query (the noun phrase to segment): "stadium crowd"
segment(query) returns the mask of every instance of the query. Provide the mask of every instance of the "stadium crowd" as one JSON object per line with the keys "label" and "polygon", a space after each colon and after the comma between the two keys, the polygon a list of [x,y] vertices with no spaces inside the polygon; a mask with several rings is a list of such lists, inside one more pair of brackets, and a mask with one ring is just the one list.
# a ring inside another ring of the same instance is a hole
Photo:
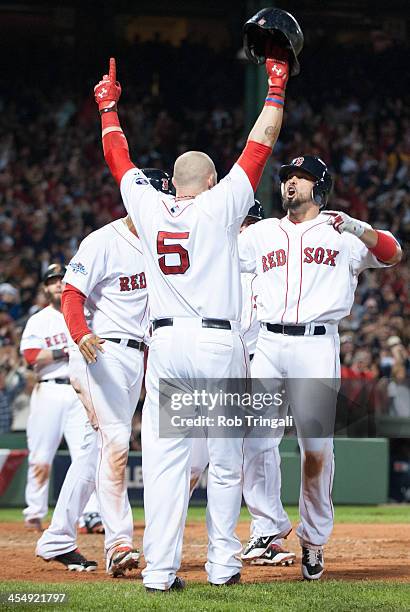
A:
{"label": "stadium crowd", "polygon": [[[20,359],[18,349],[21,332],[28,317],[46,304],[39,281],[50,262],[67,262],[85,235],[124,214],[118,189],[108,173],[101,151],[99,121],[91,93],[82,85],[68,91],[57,78],[47,89],[34,79],[28,80],[23,91],[17,82],[0,99],[0,432],[24,428],[24,414],[33,378]],[[283,130],[269,165],[274,195],[271,202],[262,203],[273,216],[281,216],[277,171],[280,164],[303,152],[319,155],[329,166],[336,179],[330,207],[370,222],[376,228],[391,229],[401,242],[404,252],[410,240],[410,107],[398,77],[406,54],[392,46],[377,54],[372,50],[338,49],[321,55],[322,69],[317,76],[314,50],[303,52],[301,75],[290,83]],[[170,169],[176,156],[188,149],[205,150],[215,161],[219,176],[226,174],[243,147],[244,123],[244,70],[235,53],[219,53],[187,42],[178,49],[159,42],[132,45],[126,62],[118,62],[123,89],[120,112],[131,148],[131,156],[138,165]],[[409,344],[410,334],[408,289],[410,274],[405,257],[403,263],[391,270],[363,273],[351,315],[341,323],[343,378],[384,380],[387,400],[380,405],[381,412],[410,417],[410,397],[406,381],[410,374]],[[178,72],[168,70],[175,63],[179,68]],[[137,61],[142,68],[135,79]],[[101,66],[89,79],[100,74]],[[138,446],[137,434],[132,445]]]}

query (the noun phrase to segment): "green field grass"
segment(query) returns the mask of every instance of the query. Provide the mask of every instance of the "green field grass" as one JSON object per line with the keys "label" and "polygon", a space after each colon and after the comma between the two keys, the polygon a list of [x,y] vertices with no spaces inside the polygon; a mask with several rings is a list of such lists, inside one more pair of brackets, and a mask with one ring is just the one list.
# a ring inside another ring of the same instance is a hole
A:
{"label": "green field grass", "polygon": [[[410,506],[405,504],[391,505],[368,506],[335,506],[335,523],[410,523]],[[0,508],[0,522],[17,522],[22,521],[22,510],[14,508]],[[190,507],[188,513],[188,521],[205,521],[205,507]],[[286,508],[291,521],[294,522],[298,520],[298,509],[294,505]],[[134,507],[133,509],[134,521],[140,521],[144,520],[143,509]],[[246,521],[251,519],[246,508],[242,508],[240,520]],[[51,520],[51,512],[47,518]]]}
{"label": "green field grass", "polygon": [[365,582],[359,583],[332,581],[309,583],[301,581],[292,583],[250,584],[216,588],[205,585],[189,584],[183,592],[167,594],[146,594],[140,583],[114,581],[109,583],[45,584],[40,585],[24,582],[12,582],[0,584],[0,592],[12,591],[17,592],[67,593],[68,604],[55,606],[51,605],[0,605],[1,609],[58,610],[72,610],[84,612],[89,610],[132,611],[153,610],[171,612],[175,610],[179,612],[205,611],[220,612],[253,611],[279,612],[308,611],[313,610],[331,612],[340,612],[356,610],[395,612],[409,610],[410,592],[410,585],[378,582]]}
{"label": "green field grass", "polygon": [[[56,583],[50,584],[27,582],[1,582],[0,593],[12,592],[41,593],[65,593],[69,601],[63,605],[11,604],[0,597],[0,610],[68,610],[85,612],[89,610],[134,611],[156,610],[170,612],[238,612],[294,612],[309,612],[313,610],[331,612],[358,611],[391,612],[410,610],[410,585],[398,582],[325,580],[313,583],[300,580],[257,584],[248,584],[217,588],[202,584],[190,582],[184,592],[167,594],[151,595],[146,593],[140,579],[92,583]],[[335,523],[409,523],[410,508],[405,505],[383,505],[379,506],[340,506],[335,508]],[[21,509],[0,509],[0,522],[15,522],[22,521]],[[193,507],[189,509],[188,521],[205,521],[205,508]],[[144,520],[142,508],[133,508],[134,521]],[[297,521],[298,515],[296,507],[287,507],[292,522]],[[246,521],[250,518],[247,510],[242,509],[241,520]]]}

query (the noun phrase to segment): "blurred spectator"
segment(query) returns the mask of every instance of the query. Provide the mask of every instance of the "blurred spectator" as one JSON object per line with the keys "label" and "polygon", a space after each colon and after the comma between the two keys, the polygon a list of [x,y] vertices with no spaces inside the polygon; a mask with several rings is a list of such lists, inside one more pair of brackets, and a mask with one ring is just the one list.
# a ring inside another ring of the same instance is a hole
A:
{"label": "blurred spectator", "polygon": [[[53,63],[49,63],[50,41],[42,47],[39,40],[33,67],[28,71],[23,39],[16,48],[14,77],[0,95],[0,315],[0,347],[17,347],[21,329],[27,317],[46,305],[39,281],[50,261],[68,261],[85,235],[125,213],[118,188],[109,174],[101,150],[99,120],[92,97],[92,84],[100,77],[103,61],[98,53],[84,54],[81,70],[64,48],[53,49]],[[330,46],[321,55],[321,71],[317,72],[317,55],[314,48],[304,48],[301,75],[290,81],[283,128],[271,159],[272,201],[262,204],[276,216],[283,215],[276,172],[280,164],[303,152],[316,154],[325,159],[336,179],[330,206],[366,220],[376,228],[391,229],[401,242],[405,253],[410,240],[410,107],[403,78],[407,71],[407,49],[377,44],[377,57],[373,49]],[[236,59],[236,47],[219,52],[187,39],[177,48],[159,39],[127,47],[120,62],[123,91],[119,113],[132,147],[131,156],[139,165],[170,169],[176,156],[189,149],[204,149],[215,161],[219,176],[226,174],[242,149],[244,132],[244,69]],[[404,414],[407,401],[405,379],[409,374],[410,310],[408,296],[410,273],[405,257],[400,266],[375,272],[369,271],[360,276],[351,315],[340,323],[342,375],[357,381],[383,377],[391,381],[389,389],[393,414]],[[375,75],[382,72],[383,91],[375,90]],[[337,66],[353,66],[341,79]]]}

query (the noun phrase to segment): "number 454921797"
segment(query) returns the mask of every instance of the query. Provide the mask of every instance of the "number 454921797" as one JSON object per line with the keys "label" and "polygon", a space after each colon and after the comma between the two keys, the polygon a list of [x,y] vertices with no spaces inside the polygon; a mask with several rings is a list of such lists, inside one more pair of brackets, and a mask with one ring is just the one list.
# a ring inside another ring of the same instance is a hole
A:
{"label": "number 454921797", "polygon": [[19,604],[42,603],[48,603],[52,604],[63,603],[67,603],[68,598],[66,593],[44,593],[12,592],[1,593],[0,602],[4,604]]}

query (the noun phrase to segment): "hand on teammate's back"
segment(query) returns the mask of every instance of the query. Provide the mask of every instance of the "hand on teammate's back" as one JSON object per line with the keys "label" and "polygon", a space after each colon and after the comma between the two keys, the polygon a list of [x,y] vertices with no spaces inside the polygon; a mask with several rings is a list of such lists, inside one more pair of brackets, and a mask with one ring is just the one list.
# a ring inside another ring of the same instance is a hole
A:
{"label": "hand on teammate's back", "polygon": [[121,95],[121,85],[116,79],[116,62],[114,58],[110,58],[109,73],[103,76],[102,80],[94,87],[94,94],[96,102],[100,111],[113,106],[118,102]]}
{"label": "hand on teammate's back", "polygon": [[78,347],[81,353],[86,360],[88,364],[96,363],[97,359],[97,350],[103,353],[105,352],[102,344],[106,341],[95,334],[87,334],[78,342]]}

